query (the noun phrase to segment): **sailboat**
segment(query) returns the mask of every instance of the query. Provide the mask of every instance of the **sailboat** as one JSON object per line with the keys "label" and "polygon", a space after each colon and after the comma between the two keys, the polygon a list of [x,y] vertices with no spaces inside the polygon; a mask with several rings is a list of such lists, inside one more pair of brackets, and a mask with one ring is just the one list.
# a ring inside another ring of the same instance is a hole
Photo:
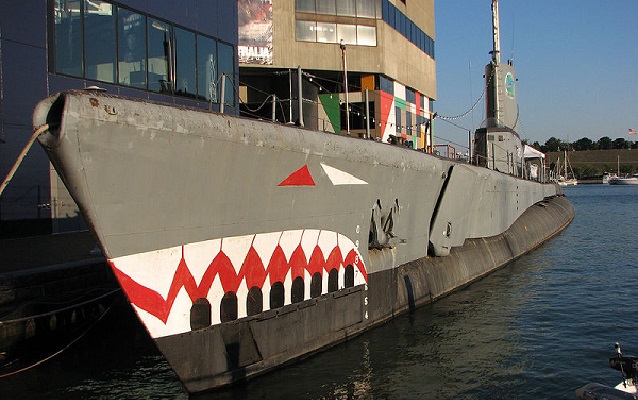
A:
{"label": "sailboat", "polygon": [[[566,149],[564,152],[565,156],[564,169],[564,176],[559,174],[556,180],[556,183],[561,186],[575,186],[578,182],[576,178],[570,163],[569,162],[568,153]],[[560,165],[560,157],[558,160],[558,165]]]}
{"label": "sailboat", "polygon": [[638,185],[638,174],[634,174],[630,176],[620,177],[619,159],[619,155],[618,158],[618,168],[617,166],[618,173],[614,176],[609,178],[608,183],[611,185]]}

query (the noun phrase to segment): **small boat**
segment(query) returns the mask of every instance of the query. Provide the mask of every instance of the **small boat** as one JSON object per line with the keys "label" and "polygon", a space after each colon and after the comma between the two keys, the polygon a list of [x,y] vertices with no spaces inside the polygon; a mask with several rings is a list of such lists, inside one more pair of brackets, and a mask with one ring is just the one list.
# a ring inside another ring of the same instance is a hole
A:
{"label": "small boat", "polygon": [[604,172],[602,178],[602,184],[609,184],[610,179],[615,178],[619,177],[618,176],[616,173],[606,172]]}
{"label": "small boat", "polygon": [[629,399],[633,400],[638,399],[638,391],[636,385],[638,374],[638,357],[632,356],[623,356],[619,342],[615,343],[617,355],[609,358],[609,364],[610,368],[620,371],[622,375],[622,382],[614,388],[596,383],[590,383],[576,390],[575,393],[578,400],[620,400]]}
{"label": "small boat", "polygon": [[[608,183],[611,185],[638,185],[638,174],[634,173],[634,174],[630,176],[626,175],[624,177],[620,177],[620,168],[619,157],[618,155],[617,168],[618,173],[609,175]],[[603,178],[603,183],[605,183],[604,180],[604,175]]]}
{"label": "small boat", "polygon": [[617,176],[613,177],[610,178],[608,183],[611,185],[638,185],[638,174],[633,174],[630,176],[622,177],[622,178]]}
{"label": "small boat", "polygon": [[[556,180],[556,183],[561,186],[575,186],[578,182],[573,171],[570,163],[569,162],[568,153],[565,149],[564,176],[559,174]],[[558,159],[558,165],[560,165],[560,159]],[[560,171],[560,168],[557,169]]]}

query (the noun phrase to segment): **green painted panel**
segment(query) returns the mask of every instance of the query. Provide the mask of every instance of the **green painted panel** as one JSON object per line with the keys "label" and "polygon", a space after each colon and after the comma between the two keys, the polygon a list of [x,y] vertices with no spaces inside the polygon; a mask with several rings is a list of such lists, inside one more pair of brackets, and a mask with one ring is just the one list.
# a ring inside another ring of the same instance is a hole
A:
{"label": "green painted panel", "polygon": [[340,115],[340,111],[339,96],[334,94],[320,94],[319,98],[324,110],[328,117],[332,125],[333,129],[335,133],[340,133],[341,128],[340,124],[341,120]]}
{"label": "green painted panel", "polygon": [[406,100],[405,100],[395,97],[394,99],[396,107],[398,107],[403,110],[406,110]]}

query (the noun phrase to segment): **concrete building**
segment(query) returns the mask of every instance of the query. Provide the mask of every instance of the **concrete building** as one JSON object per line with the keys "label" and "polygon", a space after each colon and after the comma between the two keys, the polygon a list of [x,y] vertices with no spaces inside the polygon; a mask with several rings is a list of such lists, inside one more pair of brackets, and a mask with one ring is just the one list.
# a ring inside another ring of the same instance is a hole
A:
{"label": "concrete building", "polygon": [[[247,113],[284,122],[302,123],[308,128],[373,138],[384,141],[397,141],[416,149],[431,149],[432,141],[427,134],[432,112],[432,102],[436,97],[436,66],[434,56],[434,0],[273,0],[240,0],[239,13],[240,95],[246,105],[241,109]],[[298,115],[300,83],[303,102],[302,118]],[[272,107],[271,93],[277,96],[277,103]],[[369,101],[364,101],[367,88]],[[300,66],[302,79],[297,76]]]}

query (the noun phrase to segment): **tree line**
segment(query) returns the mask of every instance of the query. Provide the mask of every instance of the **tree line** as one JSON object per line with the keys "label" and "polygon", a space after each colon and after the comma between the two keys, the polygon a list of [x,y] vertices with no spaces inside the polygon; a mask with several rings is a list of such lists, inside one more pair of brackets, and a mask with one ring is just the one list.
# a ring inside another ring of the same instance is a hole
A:
{"label": "tree line", "polygon": [[[623,138],[617,138],[613,141],[609,136],[605,136],[596,141],[594,141],[586,137],[579,139],[573,143],[564,142],[557,138],[552,137],[547,140],[544,145],[540,145],[538,141],[535,141],[531,146],[545,153],[560,151],[567,149],[579,151],[582,150],[600,150],[623,149],[634,149],[638,148],[638,142],[627,140]],[[527,144],[525,139],[524,144]]]}

